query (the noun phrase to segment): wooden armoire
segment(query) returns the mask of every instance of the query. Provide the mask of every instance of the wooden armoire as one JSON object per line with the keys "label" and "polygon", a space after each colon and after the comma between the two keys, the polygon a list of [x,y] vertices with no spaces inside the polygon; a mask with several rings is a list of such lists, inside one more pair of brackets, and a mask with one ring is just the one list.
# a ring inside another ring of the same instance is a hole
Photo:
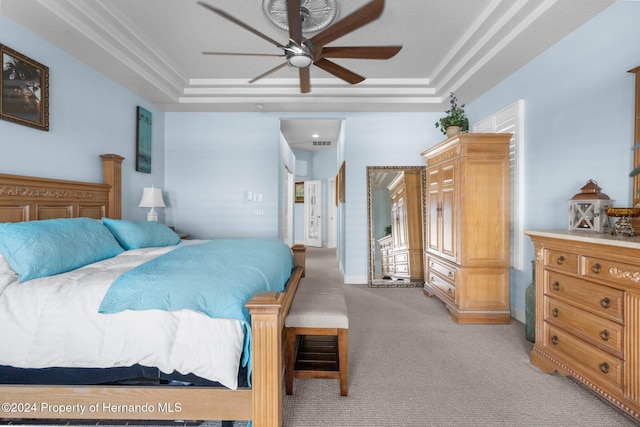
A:
{"label": "wooden armoire", "polygon": [[509,279],[509,196],[510,192],[509,161],[509,142],[512,134],[462,133],[443,141],[422,153],[426,163],[426,212],[424,257],[425,261],[424,294],[435,296],[444,302],[452,318],[459,323],[510,323]]}
{"label": "wooden armoire", "polygon": [[422,283],[424,277],[423,268],[423,244],[422,223],[423,219],[422,210],[422,180],[420,171],[403,171],[387,186],[390,191],[393,247],[393,272],[392,277],[396,279]]}

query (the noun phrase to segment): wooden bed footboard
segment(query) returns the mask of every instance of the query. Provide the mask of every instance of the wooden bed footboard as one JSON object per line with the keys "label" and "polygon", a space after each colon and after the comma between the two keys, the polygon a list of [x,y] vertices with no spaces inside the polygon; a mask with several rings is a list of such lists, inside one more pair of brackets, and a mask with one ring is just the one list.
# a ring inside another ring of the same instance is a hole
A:
{"label": "wooden bed footboard", "polygon": [[223,388],[170,386],[58,386],[0,385],[0,419],[81,419],[122,420],[252,420],[254,427],[273,427],[282,425],[283,343],[282,337],[285,315],[302,275],[303,267],[297,265],[290,278],[285,292],[264,292],[253,297],[247,304],[251,314],[252,330],[252,387],[233,390]]}
{"label": "wooden bed footboard", "polygon": [[[284,321],[300,280],[304,275],[305,245],[295,245],[292,249],[295,267],[284,292],[268,292],[257,294],[246,305],[251,314],[252,332],[252,387],[233,390],[222,388],[187,386],[75,386],[0,385],[0,419],[177,420],[252,420],[254,427],[273,427],[282,425],[282,394],[284,363],[283,354]],[[121,218],[121,155],[109,154],[101,156],[104,167],[104,184],[68,181],[0,174],[0,222],[11,222],[83,216],[97,218],[106,217]]]}

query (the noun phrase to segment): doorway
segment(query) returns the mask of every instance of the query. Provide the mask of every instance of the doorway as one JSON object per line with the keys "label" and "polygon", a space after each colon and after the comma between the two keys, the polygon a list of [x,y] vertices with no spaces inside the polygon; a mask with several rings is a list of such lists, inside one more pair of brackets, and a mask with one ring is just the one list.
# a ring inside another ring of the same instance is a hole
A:
{"label": "doorway", "polygon": [[322,199],[322,186],[320,180],[304,181],[304,242],[306,246],[322,247]]}
{"label": "doorway", "polygon": [[[318,118],[288,119],[280,118],[280,130],[283,138],[291,149],[293,161],[295,165],[294,184],[304,183],[304,203],[295,203],[293,210],[294,222],[294,243],[302,243],[311,246],[336,248],[338,244],[338,233],[337,208],[332,202],[335,198],[335,178],[339,167],[338,158],[338,147],[341,143],[343,119],[339,118]],[[320,183],[306,184],[317,180]],[[308,203],[316,202],[312,208]]]}

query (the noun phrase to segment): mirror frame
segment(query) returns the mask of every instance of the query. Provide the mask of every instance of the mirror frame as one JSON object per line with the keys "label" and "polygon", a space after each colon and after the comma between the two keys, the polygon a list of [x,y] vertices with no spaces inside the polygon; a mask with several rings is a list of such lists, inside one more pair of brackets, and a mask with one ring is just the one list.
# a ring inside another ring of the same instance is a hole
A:
{"label": "mirror frame", "polygon": [[390,283],[386,286],[382,285],[374,285],[375,263],[375,242],[373,237],[372,198],[372,180],[374,173],[381,171],[397,171],[414,170],[421,171],[422,201],[422,230],[423,246],[425,241],[425,237],[426,209],[425,205],[426,201],[425,193],[426,179],[426,166],[366,166],[367,182],[367,225],[368,229],[367,233],[368,237],[368,287],[418,287],[418,283],[406,282]]}
{"label": "mirror frame", "polygon": [[[634,118],[635,116],[634,125],[634,146],[640,143],[640,65],[627,72],[635,74],[635,105]],[[632,178],[632,206],[634,206],[640,202],[640,175],[637,175]],[[640,149],[633,149],[633,167],[634,169],[640,166]]]}

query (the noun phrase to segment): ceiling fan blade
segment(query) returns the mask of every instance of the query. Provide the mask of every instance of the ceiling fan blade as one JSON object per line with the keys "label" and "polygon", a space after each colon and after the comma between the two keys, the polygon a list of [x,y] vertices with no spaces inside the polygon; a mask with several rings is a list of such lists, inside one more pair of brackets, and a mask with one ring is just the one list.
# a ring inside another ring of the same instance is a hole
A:
{"label": "ceiling fan blade", "polygon": [[220,9],[219,9],[201,1],[196,2],[202,6],[209,10],[230,21],[236,24],[269,42],[280,48],[284,48],[284,46],[279,43],[268,36],[253,28],[243,22],[232,16]]}
{"label": "ceiling fan blade", "polygon": [[302,42],[302,22],[300,12],[300,0],[287,0],[288,25],[289,29],[289,38],[299,44],[303,43]]}
{"label": "ceiling fan blade", "polygon": [[355,46],[351,47],[323,47],[319,57],[324,58],[345,58],[368,59],[388,59],[396,55],[402,48],[402,46]]}
{"label": "ceiling fan blade", "polygon": [[273,54],[251,53],[246,53],[226,52],[205,51],[201,53],[204,55],[219,55],[240,56],[255,56],[276,57],[285,57],[285,55],[283,54]]}
{"label": "ceiling fan blade", "polygon": [[351,84],[356,84],[361,82],[365,80],[365,77],[359,75],[333,62],[323,58],[322,58],[313,63],[315,65],[324,70]]}
{"label": "ceiling fan blade", "polygon": [[351,14],[317,34],[310,39],[315,48],[321,47],[359,28],[380,17],[384,7],[384,0],[373,0]]}
{"label": "ceiling fan blade", "polygon": [[259,80],[288,65],[288,64],[289,63],[285,62],[284,63],[273,68],[250,80],[249,83],[253,83]]}
{"label": "ceiling fan blade", "polygon": [[310,84],[310,74],[309,67],[304,67],[299,69],[300,87],[300,88],[301,93],[308,93],[311,91]]}

